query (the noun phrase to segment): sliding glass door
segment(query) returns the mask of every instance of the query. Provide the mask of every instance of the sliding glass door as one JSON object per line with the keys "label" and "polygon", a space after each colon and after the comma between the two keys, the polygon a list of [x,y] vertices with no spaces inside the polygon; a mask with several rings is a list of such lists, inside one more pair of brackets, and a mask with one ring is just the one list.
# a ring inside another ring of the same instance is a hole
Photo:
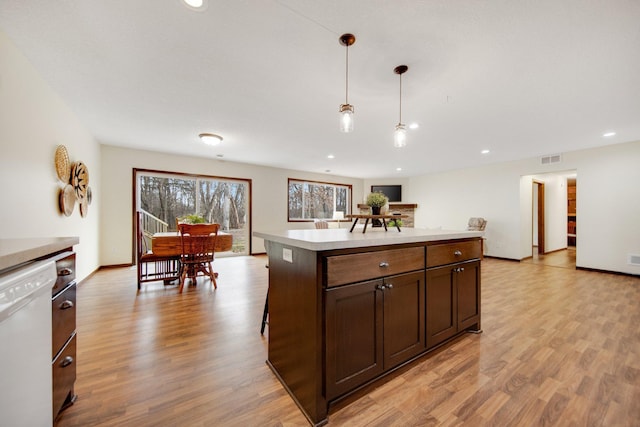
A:
{"label": "sliding glass door", "polygon": [[133,172],[135,176],[136,210],[141,211],[146,218],[149,230],[142,230],[149,235],[159,231],[177,231],[177,219],[192,215],[201,215],[206,223],[220,223],[222,231],[233,234],[233,247],[231,251],[219,255],[248,255],[250,251],[250,206],[251,180],[182,174],[137,169]]}

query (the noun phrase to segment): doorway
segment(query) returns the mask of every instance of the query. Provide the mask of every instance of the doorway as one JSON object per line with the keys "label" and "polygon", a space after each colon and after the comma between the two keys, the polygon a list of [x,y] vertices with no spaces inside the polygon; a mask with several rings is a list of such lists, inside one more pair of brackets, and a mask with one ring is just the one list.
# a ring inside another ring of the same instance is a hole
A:
{"label": "doorway", "polygon": [[533,244],[532,249],[532,255],[537,254],[545,254],[545,185],[543,181],[533,180],[533,192],[532,190],[533,198],[533,213],[532,211],[533,225],[532,240]]}
{"label": "doorway", "polygon": [[531,225],[529,237],[530,256],[520,261],[558,267],[575,268],[576,264],[575,227],[576,209],[576,193],[577,171],[572,170],[528,176],[530,180],[527,185],[531,185],[528,203],[531,203],[529,219]]}

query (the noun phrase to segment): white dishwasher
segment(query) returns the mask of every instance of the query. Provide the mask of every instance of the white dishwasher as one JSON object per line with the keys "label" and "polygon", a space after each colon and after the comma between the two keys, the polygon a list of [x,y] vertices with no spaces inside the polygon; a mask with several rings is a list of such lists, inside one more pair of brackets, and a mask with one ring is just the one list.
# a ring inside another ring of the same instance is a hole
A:
{"label": "white dishwasher", "polygon": [[0,381],[2,385],[0,389],[0,424],[15,427],[50,427],[52,423],[52,375],[51,370],[52,322],[51,289],[57,277],[57,273],[54,261],[36,261],[0,275]]}

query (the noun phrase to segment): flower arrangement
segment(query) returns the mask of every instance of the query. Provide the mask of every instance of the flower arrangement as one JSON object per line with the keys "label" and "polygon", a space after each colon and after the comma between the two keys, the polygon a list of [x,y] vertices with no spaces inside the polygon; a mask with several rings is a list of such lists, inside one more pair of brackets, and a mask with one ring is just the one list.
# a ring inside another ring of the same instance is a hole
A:
{"label": "flower arrangement", "polygon": [[379,192],[371,192],[367,197],[366,204],[371,207],[381,207],[386,205],[388,201],[388,198],[383,193]]}

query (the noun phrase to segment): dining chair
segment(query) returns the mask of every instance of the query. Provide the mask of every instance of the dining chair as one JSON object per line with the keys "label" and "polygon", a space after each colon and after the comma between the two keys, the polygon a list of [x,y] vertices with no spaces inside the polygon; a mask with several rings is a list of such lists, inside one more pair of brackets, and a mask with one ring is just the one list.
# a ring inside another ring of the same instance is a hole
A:
{"label": "dining chair", "polygon": [[314,220],[314,224],[316,229],[328,229],[328,222],[324,220],[316,220],[318,219]]}
{"label": "dining chair", "polygon": [[481,217],[471,217],[468,222],[467,230],[482,231],[484,231],[486,227],[487,221],[487,220]]}
{"label": "dining chair", "polygon": [[180,277],[180,256],[159,256],[153,253],[149,248],[149,244],[150,234],[145,232],[144,226],[143,213],[139,211],[136,213],[137,219],[136,240],[137,287],[140,291],[142,283],[162,280],[166,285]]}
{"label": "dining chair", "polygon": [[220,224],[186,224],[182,223],[178,225],[181,238],[182,251],[181,260],[180,287],[180,292],[182,292],[186,278],[190,278],[194,286],[197,282],[197,277],[198,273],[202,273],[210,278],[214,288],[217,289],[216,276],[218,275],[213,270],[212,264],[214,259],[215,246]]}

